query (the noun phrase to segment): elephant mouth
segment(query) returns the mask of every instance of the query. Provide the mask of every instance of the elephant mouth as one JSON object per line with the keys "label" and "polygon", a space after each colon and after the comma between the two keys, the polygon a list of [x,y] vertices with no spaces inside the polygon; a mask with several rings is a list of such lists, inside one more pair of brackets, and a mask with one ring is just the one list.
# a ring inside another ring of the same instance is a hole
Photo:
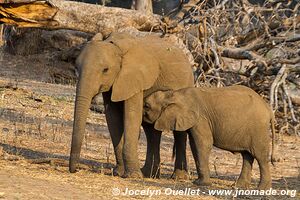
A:
{"label": "elephant mouth", "polygon": [[149,124],[153,124],[155,120],[151,120],[148,113],[146,112],[144,112],[143,115],[143,121],[149,123]]}
{"label": "elephant mouth", "polygon": [[148,119],[149,118],[144,118],[144,121],[151,124],[154,122]]}
{"label": "elephant mouth", "polygon": [[110,87],[104,85],[100,85],[98,92],[98,94],[101,93],[106,92],[110,90]]}

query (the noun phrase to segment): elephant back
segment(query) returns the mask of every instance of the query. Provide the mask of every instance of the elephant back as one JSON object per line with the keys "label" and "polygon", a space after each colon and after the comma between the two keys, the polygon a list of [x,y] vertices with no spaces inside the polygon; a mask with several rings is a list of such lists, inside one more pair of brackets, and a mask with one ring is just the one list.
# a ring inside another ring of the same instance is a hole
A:
{"label": "elephant back", "polygon": [[[194,79],[191,65],[187,57],[182,50],[167,40],[167,38],[162,38],[156,35],[149,35],[142,37],[133,36],[127,33],[113,33],[106,41],[115,44],[121,51],[123,53],[122,70],[119,74],[120,79],[117,78],[114,84],[113,90],[118,91],[119,86],[121,83],[128,85],[132,82],[133,86],[128,89],[126,93],[131,95],[121,95],[113,92],[113,97],[115,101],[119,101],[128,97],[141,90],[147,95],[158,90],[175,90],[187,87],[192,87],[194,84]],[[126,80],[126,78],[122,78],[123,75],[130,76],[130,80]],[[136,85],[140,85],[138,89],[132,91],[132,88],[137,87]],[[120,92],[121,94],[125,91],[123,88]],[[117,98],[118,95],[121,98]]]}
{"label": "elephant back", "polygon": [[159,36],[154,34],[143,36],[138,37],[131,35],[128,33],[119,33],[117,32],[110,35],[106,40],[106,41],[114,44],[119,47],[124,54],[131,49],[138,48],[142,47],[147,53],[156,58],[159,62],[162,67],[171,66],[174,70],[178,68],[187,67],[191,68],[191,65],[184,52],[179,48],[170,42],[167,37],[163,38]]}
{"label": "elephant back", "polygon": [[160,69],[160,73],[158,78],[156,82],[152,88],[146,93],[151,93],[157,90],[177,90],[183,88],[190,87],[194,87],[194,79],[193,74],[192,67],[187,57],[184,53],[182,49],[179,48],[170,42],[169,42],[167,38],[162,38],[155,36],[148,36],[148,38],[140,38],[139,44],[143,44],[147,47],[146,51],[154,57],[158,61]]}

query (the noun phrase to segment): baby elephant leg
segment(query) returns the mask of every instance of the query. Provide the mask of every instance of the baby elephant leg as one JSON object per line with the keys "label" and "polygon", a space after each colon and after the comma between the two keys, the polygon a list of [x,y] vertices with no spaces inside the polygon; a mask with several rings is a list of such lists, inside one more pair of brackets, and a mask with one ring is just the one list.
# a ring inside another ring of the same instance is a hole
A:
{"label": "baby elephant leg", "polygon": [[174,131],[174,136],[175,154],[175,166],[174,171],[172,175],[172,178],[178,180],[188,180],[189,178],[188,172],[187,170],[186,151],[187,134],[186,132]]}
{"label": "baby elephant leg", "polygon": [[161,135],[161,131],[155,130],[153,124],[149,124],[143,121],[142,125],[146,135],[147,141],[147,151],[145,164],[141,170],[144,176],[144,177],[151,178],[159,178],[160,176],[160,147]]}
{"label": "baby elephant leg", "polygon": [[260,182],[258,188],[260,190],[266,190],[271,188],[272,187],[270,171],[269,167],[269,163],[268,156],[263,156],[265,157],[259,157],[255,158],[257,159],[260,171]]}
{"label": "baby elephant leg", "polygon": [[[270,142],[269,141],[268,131],[266,131],[265,134],[261,134],[260,138],[257,142],[253,144],[253,154],[252,154],[257,161],[259,166],[260,174],[260,182],[258,186],[258,189],[262,190],[266,190],[271,188],[272,186],[271,176],[270,172],[269,159],[269,145],[266,145]],[[264,130],[269,130],[268,129],[268,128],[264,128]]]}
{"label": "baby elephant leg", "polygon": [[251,175],[252,167],[254,159],[254,158],[249,152],[245,151],[241,152],[243,160],[242,170],[240,175],[236,183],[236,187],[241,188],[248,188],[251,183]]}
{"label": "baby elephant leg", "polygon": [[195,184],[203,186],[211,185],[210,177],[209,162],[209,155],[211,151],[213,144],[212,134],[209,128],[209,124],[203,123],[199,126],[193,127],[191,130],[191,135],[192,137],[190,141],[191,146],[196,165],[198,175],[198,179],[194,181]]}

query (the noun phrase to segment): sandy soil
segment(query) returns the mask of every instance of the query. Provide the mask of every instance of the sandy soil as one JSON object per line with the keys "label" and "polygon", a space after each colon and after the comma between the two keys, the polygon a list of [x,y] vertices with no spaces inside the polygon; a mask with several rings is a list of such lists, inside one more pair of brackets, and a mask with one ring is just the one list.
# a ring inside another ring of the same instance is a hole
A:
{"label": "sandy soil", "polygon": [[[137,190],[158,190],[162,192],[172,189],[176,191],[188,188],[201,191],[200,195],[192,196],[163,194],[152,197],[158,199],[186,199],[190,198],[211,199],[233,199],[232,195],[226,196],[208,196],[209,189],[232,189],[241,169],[241,156],[214,148],[210,160],[210,167],[213,184],[210,188],[194,186],[191,181],[181,182],[170,179],[173,168],[172,154],[173,136],[167,133],[163,135],[161,149],[162,162],[161,167],[162,177],[158,179],[145,179],[141,180],[120,178],[111,176],[111,170],[115,163],[113,151],[104,116],[91,111],[88,120],[88,124],[82,151],[82,162],[81,169],[78,173],[72,174],[68,173],[67,163],[69,155],[75,92],[74,86],[68,85],[51,84],[51,77],[49,71],[54,64],[50,59],[45,63],[41,57],[36,57],[27,58],[12,56],[1,53],[0,58],[0,199],[145,199],[150,199],[149,195],[114,195],[113,192],[124,192],[128,189]],[[271,166],[274,190],[298,190],[296,198],[300,198],[300,139],[295,136],[280,135],[278,147],[278,153],[281,158],[281,162],[277,163],[275,167]],[[146,145],[144,133],[142,133],[139,147],[141,166],[144,162]],[[188,148],[188,157],[191,179],[196,179],[196,171],[190,150]],[[252,190],[256,187],[259,180],[259,173],[257,164],[255,161],[253,173]],[[289,196],[272,196],[268,199],[289,199]],[[254,197],[244,196],[238,198],[253,199],[260,199],[261,197]]]}

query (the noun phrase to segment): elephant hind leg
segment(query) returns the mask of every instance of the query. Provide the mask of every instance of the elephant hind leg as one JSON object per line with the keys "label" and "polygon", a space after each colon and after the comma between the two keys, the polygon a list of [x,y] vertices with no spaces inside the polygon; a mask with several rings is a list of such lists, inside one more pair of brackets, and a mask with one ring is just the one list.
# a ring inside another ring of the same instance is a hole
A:
{"label": "elephant hind leg", "polygon": [[260,128],[256,131],[258,132],[259,129],[261,133],[263,129],[265,133],[260,135],[260,139],[253,144],[252,148],[253,153],[252,154],[257,161],[259,166],[260,174],[260,181],[257,189],[264,190],[271,188],[272,184],[270,172],[269,159],[269,140],[270,142],[268,127],[264,127]]}
{"label": "elephant hind leg", "polygon": [[145,164],[141,170],[144,176],[144,177],[151,178],[159,178],[160,174],[160,147],[161,135],[161,131],[155,130],[153,124],[149,124],[145,122],[142,124],[147,140],[147,151]]}
{"label": "elephant hind leg", "polygon": [[241,153],[243,160],[242,170],[240,175],[236,183],[236,186],[239,188],[248,188],[251,183],[251,174],[254,158],[249,152],[245,151],[241,152]]}
{"label": "elephant hind leg", "polygon": [[266,190],[271,188],[272,186],[271,176],[270,174],[269,161],[268,156],[264,156],[260,157],[256,157],[256,159],[257,159],[260,171],[260,182],[258,188],[258,189],[262,190]]}

